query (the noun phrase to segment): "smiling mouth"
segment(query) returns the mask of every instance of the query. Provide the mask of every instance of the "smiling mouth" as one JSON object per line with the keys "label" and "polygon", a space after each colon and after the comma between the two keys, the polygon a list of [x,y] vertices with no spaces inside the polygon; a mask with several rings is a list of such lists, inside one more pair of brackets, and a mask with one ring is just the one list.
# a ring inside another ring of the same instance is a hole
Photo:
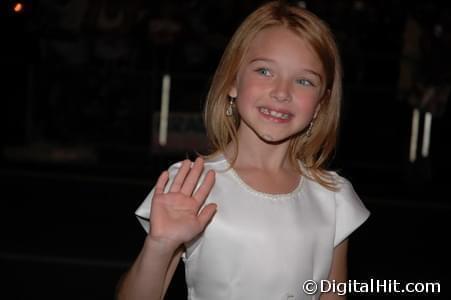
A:
{"label": "smiling mouth", "polygon": [[289,113],[284,113],[266,108],[267,107],[259,107],[259,111],[263,114],[271,117],[280,119],[285,120],[287,120],[293,115]]}

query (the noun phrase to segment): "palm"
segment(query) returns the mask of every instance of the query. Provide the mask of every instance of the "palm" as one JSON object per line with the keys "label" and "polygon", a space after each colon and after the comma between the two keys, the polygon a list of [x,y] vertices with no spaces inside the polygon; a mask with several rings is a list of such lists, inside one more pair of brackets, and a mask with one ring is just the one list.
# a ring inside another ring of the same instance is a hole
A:
{"label": "palm", "polygon": [[206,198],[214,183],[214,172],[208,172],[203,182],[197,191],[193,193],[198,181],[203,168],[203,163],[201,159],[198,159],[191,168],[189,161],[185,161],[182,165],[176,176],[172,185],[167,193],[163,192],[164,188],[167,183],[167,173],[163,173],[158,180],[152,202],[151,214],[150,218],[151,224],[151,230],[150,235],[154,238],[168,240],[178,245],[191,240],[202,231],[215,212],[215,204],[206,205],[200,212],[199,210]]}

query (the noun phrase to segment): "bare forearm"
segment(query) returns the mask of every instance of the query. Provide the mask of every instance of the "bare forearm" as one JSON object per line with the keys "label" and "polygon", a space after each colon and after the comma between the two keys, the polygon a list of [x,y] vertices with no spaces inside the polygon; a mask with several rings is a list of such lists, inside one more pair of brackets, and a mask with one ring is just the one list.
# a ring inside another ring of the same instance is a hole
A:
{"label": "bare forearm", "polygon": [[[173,274],[168,274],[168,268],[174,256],[175,248],[160,242],[149,239],[147,239],[140,253],[130,269],[124,277],[120,284],[118,291],[118,300],[159,300],[163,298],[165,291],[165,280],[171,280]],[[171,278],[165,278],[170,275]]]}
{"label": "bare forearm", "polygon": [[[334,249],[332,265],[328,280],[332,282],[332,281],[337,282],[345,282],[347,279],[347,262],[348,244],[348,240],[345,240]],[[320,300],[346,300],[346,295],[341,296],[337,293],[333,292],[329,292],[321,295]]]}

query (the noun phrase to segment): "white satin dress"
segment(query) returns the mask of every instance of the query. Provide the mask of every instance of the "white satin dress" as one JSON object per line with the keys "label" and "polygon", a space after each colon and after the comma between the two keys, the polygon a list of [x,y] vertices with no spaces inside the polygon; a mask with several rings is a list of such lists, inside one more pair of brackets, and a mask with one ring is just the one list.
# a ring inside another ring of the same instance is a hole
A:
{"label": "white satin dress", "polygon": [[[347,180],[334,173],[341,189],[336,193],[328,190],[317,183],[302,176],[297,189],[287,194],[268,194],[257,191],[247,185],[229,165],[226,159],[222,155],[213,160],[206,162],[204,173],[210,169],[216,170],[216,181],[205,203],[217,202],[218,208],[214,218],[202,234],[187,245],[183,258],[185,269],[189,300],[292,300],[319,299],[319,293],[310,296],[303,292],[302,286],[305,281],[327,279],[331,266],[333,249],[366,220],[370,214]],[[136,211],[136,215],[147,232],[149,229],[149,218],[151,201],[153,194],[153,189]],[[169,167],[170,180],[168,187],[180,166],[180,162]]]}

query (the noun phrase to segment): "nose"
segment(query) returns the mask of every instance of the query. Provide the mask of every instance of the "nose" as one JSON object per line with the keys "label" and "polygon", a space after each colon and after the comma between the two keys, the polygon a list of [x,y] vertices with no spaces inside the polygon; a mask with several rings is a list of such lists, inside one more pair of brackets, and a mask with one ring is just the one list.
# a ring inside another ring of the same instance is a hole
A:
{"label": "nose", "polygon": [[286,80],[280,79],[275,82],[275,83],[271,91],[271,98],[272,98],[277,101],[282,102],[290,101],[291,99],[289,84]]}

